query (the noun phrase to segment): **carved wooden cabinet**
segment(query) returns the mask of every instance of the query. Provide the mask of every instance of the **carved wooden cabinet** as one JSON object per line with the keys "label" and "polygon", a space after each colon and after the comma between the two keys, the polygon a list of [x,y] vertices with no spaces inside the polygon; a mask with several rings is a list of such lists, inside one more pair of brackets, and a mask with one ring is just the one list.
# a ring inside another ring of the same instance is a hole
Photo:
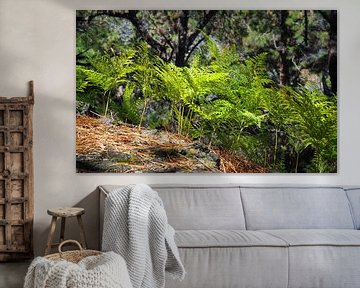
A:
{"label": "carved wooden cabinet", "polygon": [[28,258],[32,257],[33,252],[32,237],[33,215],[33,170],[32,147],[33,141],[32,116],[34,100],[33,83],[31,80],[30,85],[30,95],[26,97],[0,97],[0,262]]}

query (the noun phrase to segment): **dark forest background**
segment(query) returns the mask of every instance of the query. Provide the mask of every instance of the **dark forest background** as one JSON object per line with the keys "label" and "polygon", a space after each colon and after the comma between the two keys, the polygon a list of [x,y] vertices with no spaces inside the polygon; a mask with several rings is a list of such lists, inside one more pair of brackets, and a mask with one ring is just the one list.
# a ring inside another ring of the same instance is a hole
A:
{"label": "dark forest background", "polygon": [[104,117],[115,123],[128,123],[144,128],[170,131],[190,138],[209,147],[216,147],[244,157],[272,172],[337,172],[337,12],[333,10],[322,11],[306,10],[289,11],[285,10],[220,11],[186,10],[147,11],[125,10],[78,10],[76,21],[77,113]]}

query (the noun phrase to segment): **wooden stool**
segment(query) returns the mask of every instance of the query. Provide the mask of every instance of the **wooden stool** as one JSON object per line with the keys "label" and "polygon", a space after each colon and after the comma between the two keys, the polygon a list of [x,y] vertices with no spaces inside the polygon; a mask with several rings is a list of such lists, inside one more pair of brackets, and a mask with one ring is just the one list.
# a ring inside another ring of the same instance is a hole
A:
{"label": "wooden stool", "polygon": [[[45,254],[46,255],[50,254],[52,247],[57,247],[60,243],[64,241],[64,237],[65,229],[66,218],[73,217],[77,217],[78,222],[80,229],[80,233],[81,243],[84,249],[87,247],[85,235],[84,227],[81,216],[85,213],[84,208],[72,207],[74,208],[51,208],[47,210],[47,213],[52,216],[51,224],[46,247]],[[62,218],[61,219],[60,242],[58,243],[52,244],[52,241],[56,227],[58,217]]]}

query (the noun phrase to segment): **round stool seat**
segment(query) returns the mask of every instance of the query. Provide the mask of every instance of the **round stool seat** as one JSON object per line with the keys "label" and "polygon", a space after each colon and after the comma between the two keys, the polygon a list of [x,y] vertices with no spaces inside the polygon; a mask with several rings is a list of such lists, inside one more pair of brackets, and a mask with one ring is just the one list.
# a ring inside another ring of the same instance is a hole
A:
{"label": "round stool seat", "polygon": [[[86,242],[84,225],[82,220],[82,216],[85,212],[85,208],[75,207],[59,207],[57,208],[49,208],[47,211],[48,214],[52,216],[51,224],[50,225],[50,229],[48,237],[47,244],[45,251],[45,255],[47,255],[51,252],[51,248],[59,246],[65,239],[64,234],[65,236],[65,227],[67,218],[72,217],[76,217],[78,222],[81,241],[82,246],[85,250],[87,246]],[[56,228],[58,218],[61,218],[60,239],[60,243],[52,243],[52,241]]]}
{"label": "round stool seat", "polygon": [[85,212],[84,208],[74,207],[61,207],[57,208],[51,208],[47,210],[47,213],[50,215],[57,217],[73,217],[81,215],[85,213]]}

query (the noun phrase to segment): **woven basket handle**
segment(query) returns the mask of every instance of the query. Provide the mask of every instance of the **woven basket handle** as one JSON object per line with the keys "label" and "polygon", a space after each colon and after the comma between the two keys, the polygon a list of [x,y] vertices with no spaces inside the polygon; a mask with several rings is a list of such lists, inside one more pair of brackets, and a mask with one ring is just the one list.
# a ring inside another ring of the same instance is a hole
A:
{"label": "woven basket handle", "polygon": [[61,243],[60,244],[58,248],[58,251],[60,255],[61,256],[63,252],[62,249],[63,245],[70,243],[75,244],[79,247],[80,252],[84,251],[83,250],[82,246],[81,245],[78,241],[74,240],[66,240]]}

